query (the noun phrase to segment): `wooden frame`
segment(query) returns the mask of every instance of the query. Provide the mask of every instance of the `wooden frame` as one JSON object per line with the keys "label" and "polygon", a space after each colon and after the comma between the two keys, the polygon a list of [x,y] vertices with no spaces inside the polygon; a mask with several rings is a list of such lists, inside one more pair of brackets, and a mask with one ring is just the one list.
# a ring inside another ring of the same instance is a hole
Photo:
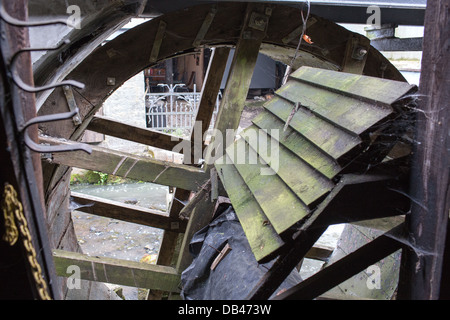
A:
{"label": "wooden frame", "polygon": [[109,200],[93,196],[83,194],[71,191],[71,199],[82,206],[76,210],[83,212],[99,216],[101,216],[152,227],[175,232],[179,232],[181,233],[185,231],[187,223],[178,219],[173,219],[167,216],[162,212],[124,203]]}
{"label": "wooden frame", "polygon": [[173,268],[164,266],[149,264],[126,260],[103,257],[94,257],[79,253],[59,250],[53,250],[53,257],[55,262],[57,275],[67,277],[73,275],[74,269],[68,269],[72,266],[77,266],[79,269],[79,274],[80,278],[86,280],[103,282],[135,287],[168,291],[171,292],[179,292],[178,286],[180,279],[180,274]]}
{"label": "wooden frame", "polygon": [[[142,134],[142,141],[151,141],[164,148],[170,148],[166,135],[153,136],[148,130],[144,132],[117,122],[111,123],[116,128],[105,128],[106,119],[93,116],[107,96],[129,78],[130,74],[134,74],[148,64],[150,55],[152,63],[171,57],[175,54],[192,51],[192,37],[188,36],[180,37],[180,41],[165,41],[163,37],[186,31],[172,25],[186,13],[169,14],[168,20],[157,19],[136,31],[132,30],[116,41],[107,44],[97,50],[69,74],[70,77],[87,83],[88,91],[79,93],[76,98],[81,110],[80,114],[84,120],[94,117],[89,129],[94,128],[112,133],[119,127],[134,132],[127,138],[138,140],[136,136]],[[69,156],[62,154],[53,154],[53,163],[64,165],[47,171],[56,181],[65,165],[83,167],[129,177],[142,177],[134,171],[137,165],[141,164],[151,172],[146,181],[173,185],[177,188],[174,196],[181,201],[188,201],[191,191],[196,191],[209,177],[209,173],[186,165],[170,165],[159,161],[139,159],[108,150],[101,150],[94,147],[95,160],[89,161],[82,154],[73,153]],[[263,40],[270,44],[279,42],[280,34],[286,34],[285,25],[276,26],[275,31],[267,35],[262,30],[248,30],[246,21],[240,35],[230,34],[223,38],[220,30],[218,39],[216,33],[211,37],[204,31],[211,26],[208,20],[194,19],[200,23],[194,28],[205,45],[236,45],[235,39],[239,38],[227,89],[217,127],[222,130],[236,128],[238,123],[243,106],[242,102],[247,92],[257,54]],[[228,48],[217,48],[216,54],[221,51],[221,63],[217,56],[211,63],[217,63],[213,69],[216,73],[213,77],[208,73],[201,104],[197,118],[209,119],[213,111],[209,100],[217,93],[221,78],[220,68],[224,68]],[[213,209],[213,203],[206,196],[193,212],[188,223],[176,269],[180,272],[187,263],[187,250],[190,235],[205,225],[210,218],[201,212]],[[181,241],[180,232],[166,229],[158,264],[172,265]],[[78,139],[87,124],[74,128],[68,121],[52,125],[46,124],[41,128],[45,134],[58,134],[67,139]],[[323,230],[323,226],[319,226],[307,235],[303,234],[299,236],[300,242],[308,244],[299,250],[304,257]],[[41,112],[52,112],[60,108],[63,95],[56,89],[42,107]],[[223,24],[224,14],[228,18],[231,12],[243,12],[243,10],[235,10],[233,6],[224,5],[226,13],[218,12],[213,18],[209,16],[213,23]],[[169,221],[176,220],[183,205],[177,201],[173,201],[170,211]],[[140,43],[138,50],[132,44],[123,52],[113,51],[123,43],[130,43],[129,35],[138,39],[132,43]],[[337,65],[343,61],[338,49],[326,55],[330,57],[330,61]],[[127,70],[111,67],[130,57],[135,57]],[[311,30],[313,36],[322,34],[317,30],[327,24],[319,17]],[[211,7],[201,6],[195,10],[197,15],[208,16]],[[116,78],[116,85],[107,87],[102,79],[108,75]],[[305,50],[305,57],[317,55],[322,56],[319,51],[312,47]],[[393,68],[388,67],[387,77],[400,78]],[[367,58],[367,64],[376,65],[379,61],[372,56]],[[250,4],[246,13],[248,19],[251,11],[259,5]],[[153,35],[154,39],[138,40],[141,35]],[[170,291],[173,289],[153,286],[151,289]],[[89,73],[93,64],[98,65],[95,73]],[[270,8],[261,12],[269,16],[273,12]],[[135,54],[135,50],[143,51],[142,56]],[[292,42],[288,47],[295,48],[296,44]],[[234,92],[233,87],[239,87],[238,92]],[[107,167],[107,162],[113,162],[111,166]],[[189,43],[183,43],[184,39],[188,39]],[[71,143],[59,141],[54,143]],[[148,44],[143,48],[142,43]]]}
{"label": "wooden frame", "polygon": [[[89,155],[82,151],[61,152],[52,154],[51,159],[52,163],[84,169],[94,170],[122,177],[144,181],[196,191],[205,182],[208,175],[200,168],[147,158],[100,147],[92,146],[92,153]],[[52,145],[70,145],[75,143],[73,142],[47,137],[40,137],[41,143],[48,143]]]}

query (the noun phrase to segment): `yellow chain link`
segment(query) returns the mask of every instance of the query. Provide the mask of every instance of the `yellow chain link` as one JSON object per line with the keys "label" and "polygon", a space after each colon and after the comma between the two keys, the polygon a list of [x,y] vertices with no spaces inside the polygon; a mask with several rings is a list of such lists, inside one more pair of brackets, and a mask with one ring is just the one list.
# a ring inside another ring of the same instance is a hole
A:
{"label": "yellow chain link", "polygon": [[23,207],[18,198],[17,193],[12,185],[6,183],[5,185],[2,204],[3,213],[5,218],[5,236],[2,238],[12,246],[17,242],[19,236],[15,221],[16,220],[23,239],[23,244],[27,254],[27,258],[32,270],[32,272],[39,295],[42,300],[51,300],[48,290],[47,284],[43,278],[42,274],[42,270],[36,258],[36,252],[32,243],[27,221],[23,212]]}

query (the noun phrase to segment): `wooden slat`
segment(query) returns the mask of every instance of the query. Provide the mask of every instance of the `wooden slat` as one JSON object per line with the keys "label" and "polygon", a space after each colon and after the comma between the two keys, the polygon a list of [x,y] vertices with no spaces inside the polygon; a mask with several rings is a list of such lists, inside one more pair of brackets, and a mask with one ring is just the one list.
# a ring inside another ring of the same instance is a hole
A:
{"label": "wooden slat", "polygon": [[74,275],[73,270],[67,268],[71,266],[75,266],[80,268],[80,278],[86,280],[116,284],[140,288],[154,289],[172,292],[179,292],[178,286],[180,281],[180,276],[174,268],[131,261],[104,257],[90,256],[78,253],[59,250],[54,250],[53,255],[57,276],[68,277]]}
{"label": "wooden slat", "polygon": [[[390,232],[379,237],[332,264],[295,286],[287,290],[274,298],[274,300],[294,299],[303,300],[313,299],[331,289],[352,276],[357,274],[378,261],[400,249],[401,249],[401,243],[396,241]],[[399,227],[394,230],[398,231]]]}
{"label": "wooden slat", "polygon": [[196,117],[196,121],[200,121],[202,129],[202,140],[204,134],[208,129],[210,125],[216,102],[222,79],[226,68],[226,64],[229,56],[230,48],[226,47],[219,47],[214,49],[208,68],[204,82],[200,101]]}
{"label": "wooden slat", "polygon": [[[338,126],[343,129],[358,135],[362,133],[386,117],[393,112],[392,108],[388,106],[381,107],[373,103],[369,103],[358,99],[335,93],[292,79],[287,84],[277,91],[278,95],[294,103],[299,102],[305,107],[324,119]],[[368,91],[372,90],[368,87]]]}
{"label": "wooden slat", "polygon": [[[92,146],[92,153],[88,154],[82,151],[76,151],[56,153],[52,154],[52,162],[68,166],[84,169],[93,170],[118,176],[128,178],[164,185],[178,187],[189,190],[196,190],[210,177],[201,170],[201,169],[169,162],[161,161],[150,158],[142,157],[113,150]],[[69,145],[75,142],[49,137],[40,137],[41,143],[48,143],[52,145]]]}
{"label": "wooden slat", "polygon": [[261,159],[268,164],[285,183],[287,188],[291,190],[301,199],[303,203],[310,207],[332,189],[334,185],[331,181],[320,174],[302,160],[294,155],[287,149],[281,145],[275,146],[279,141],[272,142],[271,137],[265,134],[263,130],[258,130],[257,126],[251,126],[240,134],[247,142],[258,154]]}
{"label": "wooden slat", "polygon": [[[201,133],[200,137],[201,141],[197,141],[197,126],[194,127],[193,136],[190,138],[197,144],[203,141],[204,134],[209,128],[221,82],[230,50],[229,48],[216,48],[211,58],[209,63],[206,77],[203,84],[202,93],[196,117],[196,121],[201,122]],[[180,257],[174,257],[176,253],[178,240],[178,234],[171,232],[164,232],[160,253],[158,257],[158,264],[167,265],[174,263],[174,258],[178,260],[176,263],[182,266],[187,262],[191,261],[192,258],[188,249],[190,238],[196,231],[191,228],[184,236],[183,243],[186,243],[184,247],[182,246],[180,250]],[[183,206],[180,202],[175,200],[171,203],[169,211],[169,216],[173,218],[177,218]],[[191,192],[177,188],[174,193],[174,198],[184,201],[188,201]],[[191,163],[196,163],[196,148],[194,148],[194,152]],[[196,228],[197,226],[191,222],[191,227]],[[200,150],[205,149],[203,145]],[[192,219],[198,219],[197,216]],[[185,162],[187,159],[183,159]]]}
{"label": "wooden slat", "polygon": [[[397,192],[387,189],[388,185],[394,181],[387,176],[371,175],[344,175],[340,182],[311,215],[300,227],[299,231],[293,238],[293,244],[291,248],[280,256],[274,264],[254,288],[248,298],[257,300],[268,299],[306,254],[329,225],[396,215],[406,211],[409,206],[409,199]],[[393,188],[399,188],[394,184]],[[404,204],[398,205],[401,201]]]}
{"label": "wooden slat", "polygon": [[366,174],[362,175],[354,174],[344,174],[336,186],[324,200],[317,207],[315,214],[320,215],[314,222],[321,225],[330,224],[348,223],[379,218],[396,216],[404,214],[410,209],[410,198],[395,190],[405,190],[405,181],[396,181],[393,177],[373,174]]}
{"label": "wooden slat", "polygon": [[216,13],[217,13],[217,7],[213,6],[210,10],[205,19],[196,36],[194,42],[193,40],[193,45],[194,47],[198,47],[201,43],[208,31],[212,23]]}
{"label": "wooden slat", "polygon": [[[288,230],[291,226],[299,221],[309,213],[309,209],[305,206],[277,175],[273,174],[260,174],[263,172],[268,172],[273,171],[267,164],[263,164],[258,160],[256,164],[250,164],[252,159],[258,159],[256,152],[251,148],[248,147],[243,139],[238,139],[234,145],[235,148],[227,148],[226,153],[234,164],[239,173],[278,234],[280,234]],[[237,151],[238,155],[233,152]]]}
{"label": "wooden slat", "polygon": [[[295,113],[290,122],[290,127],[302,135],[330,156],[337,160],[347,153],[362,142],[360,138],[338,128],[334,126],[330,123],[316,116],[306,109],[300,107],[298,111]],[[294,107],[294,104],[281,98],[276,97],[265,105],[265,108],[285,122],[289,117]]]}
{"label": "wooden slat", "polygon": [[324,246],[321,246],[316,244],[316,245],[309,250],[305,256],[305,258],[322,261],[327,262],[329,258],[332,254],[333,252],[333,248]]}
{"label": "wooden slat", "polygon": [[164,37],[166,29],[167,23],[162,20],[160,20],[157,32],[154,39],[150,57],[148,62],[152,63],[156,62],[159,56],[159,54]]}
{"label": "wooden slat", "polygon": [[[252,13],[259,12],[264,15],[266,7],[262,4],[248,3],[243,26],[235,51],[220,106],[216,121],[215,129],[225,137],[226,129],[236,130],[238,128],[250,85],[262,41],[266,34],[266,32],[249,27]],[[226,146],[224,142],[220,147],[223,152]],[[214,135],[211,140],[214,141]],[[215,145],[212,142],[211,146]]]}
{"label": "wooden slat", "polygon": [[361,99],[381,105],[389,106],[416,86],[403,82],[366,76],[352,75],[340,72],[322,69],[307,67],[303,67],[294,72],[290,76],[301,81],[309,83],[329,90],[341,94]]}
{"label": "wooden slat", "polygon": [[86,129],[96,132],[126,140],[131,141],[166,150],[172,151],[177,144],[184,143],[186,146],[187,141],[178,137],[157,131],[138,127],[120,122],[109,117],[103,116],[94,116]]}
{"label": "wooden slat", "polygon": [[78,204],[83,205],[76,210],[99,216],[107,217],[128,222],[139,224],[161,229],[177,232],[184,232],[186,226],[186,222],[171,218],[158,211],[119,202],[79,193],[71,191],[71,198]]}
{"label": "wooden slat", "polygon": [[297,156],[309,164],[313,168],[325,176],[330,179],[337,175],[340,172],[341,168],[335,160],[294,130],[289,127],[284,132],[284,122],[270,112],[266,111],[262,111],[258,116],[253,119],[253,123],[259,127],[259,128],[264,130],[270,135],[271,131],[275,129],[278,134],[279,143],[288,149]]}
{"label": "wooden slat", "polygon": [[[276,232],[272,225],[268,223],[268,219],[256,201],[240,175],[232,164],[226,164],[232,162],[226,154],[222,161],[217,161],[215,166],[217,170],[235,210],[256,260],[260,262],[269,257],[279,250],[285,244]],[[225,162],[225,164],[218,164],[220,162]]]}

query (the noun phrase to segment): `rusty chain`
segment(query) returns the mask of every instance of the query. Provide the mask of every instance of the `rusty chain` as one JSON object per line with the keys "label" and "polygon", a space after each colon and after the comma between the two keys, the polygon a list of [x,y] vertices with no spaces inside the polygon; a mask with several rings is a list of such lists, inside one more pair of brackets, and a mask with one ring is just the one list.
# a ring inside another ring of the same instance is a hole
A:
{"label": "rusty chain", "polygon": [[[23,207],[18,198],[17,193],[13,186],[7,183],[6,182],[4,189],[2,204],[2,208],[5,220],[5,234],[3,238],[9,245],[13,246],[17,241],[19,237],[19,230],[23,240],[23,244],[26,251],[27,258],[30,265],[35,284],[40,297],[43,300],[51,300],[48,290],[47,284],[42,275],[42,270],[36,258],[36,252],[32,243],[31,237],[26,219],[23,212]],[[16,220],[19,227],[18,229],[16,225]]]}

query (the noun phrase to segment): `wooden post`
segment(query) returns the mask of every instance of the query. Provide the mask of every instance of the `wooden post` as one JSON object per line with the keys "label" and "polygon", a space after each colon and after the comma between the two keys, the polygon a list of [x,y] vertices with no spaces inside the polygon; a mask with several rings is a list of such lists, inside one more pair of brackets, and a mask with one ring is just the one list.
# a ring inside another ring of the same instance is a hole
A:
{"label": "wooden post", "polygon": [[[225,138],[228,129],[235,130],[238,128],[243,109],[244,109],[254,70],[262,41],[265,36],[271,13],[271,8],[260,4],[249,3],[247,7],[246,14],[239,39],[236,47],[222,99],[216,121],[215,128],[217,134],[221,134],[223,140],[231,140]],[[215,137],[213,134],[210,146],[216,152],[215,159],[224,154],[226,146],[226,141],[221,141],[223,145],[215,145],[214,141]],[[210,151],[206,157],[206,163],[209,167],[212,161]],[[228,141],[229,144],[234,141]]]}
{"label": "wooden post", "polygon": [[[224,72],[229,52],[229,48],[216,48],[212,56],[208,67],[207,74],[202,90],[202,95],[196,117],[196,121],[201,122],[201,138],[208,129],[212,117],[216,100]],[[158,259],[158,264],[165,265],[169,265],[176,262],[173,260],[176,247],[179,242],[179,233],[169,232],[165,232],[163,238]],[[174,193],[174,199],[170,207],[170,217],[174,218],[178,218],[179,212],[185,207],[177,199],[184,201],[188,201],[190,195],[190,191],[177,188]],[[197,144],[202,142],[196,141],[192,141],[193,135],[191,136],[191,146],[194,146],[194,151]],[[191,159],[184,159],[195,163],[195,157],[193,151]],[[203,148],[199,148],[200,153]]]}
{"label": "wooden post", "polygon": [[409,248],[404,251],[398,298],[403,299],[417,299],[421,300],[438,299],[440,290],[443,259],[445,245],[450,203],[449,173],[450,158],[449,119],[450,113],[448,105],[450,98],[449,82],[450,84],[449,66],[450,56],[449,52],[450,22],[449,12],[450,0],[443,1],[428,1],[425,17],[424,46],[419,92],[419,111],[417,115],[417,126],[415,151],[413,158],[411,177],[411,191],[412,205],[409,223]]}
{"label": "wooden post", "polygon": [[196,117],[196,121],[201,121],[202,135],[208,130],[212,117],[222,79],[225,71],[226,65],[230,50],[228,47],[220,47],[214,49],[208,68],[202,91],[200,102]]}

